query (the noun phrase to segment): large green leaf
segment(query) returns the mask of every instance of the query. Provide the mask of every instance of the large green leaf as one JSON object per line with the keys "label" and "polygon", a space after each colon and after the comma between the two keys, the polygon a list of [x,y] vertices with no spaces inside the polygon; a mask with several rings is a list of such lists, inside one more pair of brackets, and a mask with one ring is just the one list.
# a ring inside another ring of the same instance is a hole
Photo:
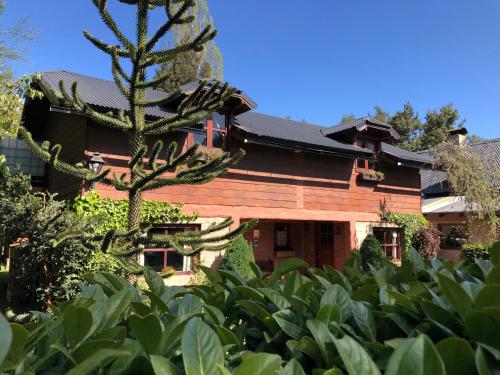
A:
{"label": "large green leaf", "polygon": [[165,284],[163,278],[159,275],[160,274],[149,267],[145,267],[144,270],[144,277],[147,284],[151,292],[160,297],[163,293],[165,289]]}
{"label": "large green leaf", "polygon": [[474,359],[474,353],[469,343],[464,339],[456,337],[450,337],[439,342],[436,346],[436,348],[444,363],[447,374],[460,375],[471,375],[476,374]]}
{"label": "large green leaf", "polygon": [[499,314],[500,310],[496,309],[497,314],[494,314],[495,310],[489,311],[475,311],[470,313],[465,321],[465,330],[472,339],[478,342],[500,350],[500,318]]}
{"label": "large green leaf", "polygon": [[496,241],[490,248],[490,253],[491,259],[494,264],[500,264],[500,241]]}
{"label": "large green leaf", "polygon": [[9,351],[12,341],[12,331],[8,322],[0,312],[0,368]]}
{"label": "large green leaf", "polygon": [[199,297],[192,294],[185,294],[183,297],[178,309],[177,316],[180,321],[190,319],[193,315],[202,313],[202,303]]}
{"label": "large green leaf", "polygon": [[109,349],[104,349],[96,353],[68,371],[65,375],[86,375],[90,374],[95,370],[99,368],[104,364],[114,360],[121,357],[125,357],[129,355],[128,351]]}
{"label": "large green leaf", "polygon": [[346,369],[349,375],[368,375],[366,374],[375,375],[380,374],[379,369],[373,361],[370,356],[362,346],[349,336],[345,336],[341,339],[334,339],[334,342]]}
{"label": "large green leaf", "polygon": [[13,337],[8,356],[9,361],[12,363],[17,364],[22,357],[25,353],[24,352],[25,347],[28,340],[28,331],[22,326],[20,324],[12,323],[10,326],[12,333]]}
{"label": "large green leaf", "polygon": [[315,320],[308,320],[306,323],[307,327],[316,341],[319,348],[324,361],[328,365],[332,365],[335,357],[337,353],[334,344],[334,336],[330,332],[325,324],[318,320],[314,319]]}
{"label": "large green leaf", "polygon": [[274,270],[269,277],[268,281],[268,285],[273,285],[281,276],[299,268],[303,267],[307,267],[307,264],[304,260],[295,258],[291,258],[283,261],[276,266]]}
{"label": "large green leaf", "polygon": [[411,249],[409,250],[406,258],[409,263],[411,264],[412,268],[414,274],[417,275],[419,271],[425,270],[425,264],[422,257],[418,252],[418,251],[413,248],[409,248]]}
{"label": "large green leaf", "polygon": [[432,342],[426,335],[421,335],[416,338],[412,338],[408,339],[396,349],[390,358],[386,370],[385,375],[446,375],[446,371],[442,360]]}
{"label": "large green leaf", "polygon": [[69,305],[64,309],[63,320],[64,333],[68,344],[72,347],[76,347],[81,341],[85,339],[87,335],[90,331],[93,323],[93,318],[91,313],[88,309],[81,307],[77,307],[73,305]]}
{"label": "large green leaf", "polygon": [[234,375],[268,375],[279,374],[281,369],[281,360],[280,356],[274,354],[262,353],[257,353],[255,354],[250,354],[246,356],[241,364],[234,373]]}
{"label": "large green leaf", "polygon": [[278,332],[280,328],[270,313],[261,305],[256,302],[248,300],[237,301],[237,305],[241,307],[245,313],[255,317],[265,325],[270,331],[273,335]]}
{"label": "large green leaf", "polygon": [[477,308],[492,307],[496,307],[500,308],[500,284],[489,284],[482,288],[477,295],[475,299],[474,303]]}
{"label": "large green leaf", "polygon": [[345,321],[351,316],[351,299],[348,293],[342,286],[336,284],[330,286],[324,293],[321,298],[320,306],[324,306],[330,304],[337,305],[341,312],[342,316],[342,320]]}
{"label": "large green leaf", "polygon": [[500,263],[497,263],[493,269],[490,272],[485,280],[487,284],[500,284]]}
{"label": "large green leaf", "polygon": [[190,320],[187,325],[182,336],[182,351],[185,370],[187,375],[219,375],[219,366],[224,367],[224,356],[222,346],[215,332],[205,323],[200,318],[196,317]]}
{"label": "large green leaf", "polygon": [[472,299],[459,283],[452,279],[442,274],[438,274],[437,277],[442,291],[447,300],[450,304],[458,313],[464,321],[472,305]]}
{"label": "large green leaf", "polygon": [[132,294],[130,290],[124,288],[110,297],[107,301],[107,309],[103,323],[103,329],[109,328],[114,326],[120,321],[123,314],[128,308],[130,303],[132,299]]}
{"label": "large green leaf", "polygon": [[285,309],[291,306],[289,301],[282,294],[277,291],[273,289],[267,288],[258,288],[258,291],[262,293],[265,297],[279,309]]}
{"label": "large green leaf", "polygon": [[283,375],[306,375],[301,365],[300,364],[296,359],[291,359],[286,365],[283,370]]}
{"label": "large green leaf", "polygon": [[355,301],[351,301],[351,307],[353,316],[355,321],[357,325],[361,331],[369,340],[374,341],[376,340],[376,328],[375,321],[371,312],[367,306],[363,302]]}
{"label": "large green leaf", "polygon": [[169,359],[159,356],[155,355],[151,355],[150,358],[151,364],[153,368],[155,375],[180,375],[180,372],[173,364]]}
{"label": "large green leaf", "polygon": [[487,353],[479,346],[476,350],[475,355],[475,361],[477,372],[481,375],[498,375],[498,368],[495,369],[495,365],[493,359],[489,358]]}
{"label": "large green leaf", "polygon": [[150,314],[143,317],[137,315],[133,315],[128,318],[128,324],[133,334],[141,344],[145,352],[149,354],[159,354],[160,351],[162,335],[163,331],[161,323],[158,317],[152,314]]}
{"label": "large green leaf", "polygon": [[273,314],[273,318],[284,332],[289,336],[295,339],[299,339],[308,333],[305,331],[303,321],[301,321],[298,314],[295,314],[291,309],[285,309],[277,312]]}

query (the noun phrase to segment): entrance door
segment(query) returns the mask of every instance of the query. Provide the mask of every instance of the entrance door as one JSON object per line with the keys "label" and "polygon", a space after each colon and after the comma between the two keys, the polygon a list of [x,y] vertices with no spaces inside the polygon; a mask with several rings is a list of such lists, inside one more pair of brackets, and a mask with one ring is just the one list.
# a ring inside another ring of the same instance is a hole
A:
{"label": "entrance door", "polygon": [[326,264],[334,266],[334,227],[333,223],[319,223],[318,228],[317,248],[316,257],[316,267],[321,267]]}

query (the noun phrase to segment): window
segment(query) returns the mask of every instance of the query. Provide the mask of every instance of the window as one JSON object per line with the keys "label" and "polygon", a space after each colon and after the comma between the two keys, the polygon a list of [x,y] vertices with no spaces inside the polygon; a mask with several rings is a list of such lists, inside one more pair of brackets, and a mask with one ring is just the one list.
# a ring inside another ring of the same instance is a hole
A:
{"label": "window", "polygon": [[[183,273],[192,272],[192,257],[182,255],[172,248],[156,248],[154,249],[146,249],[144,252],[144,265],[148,266],[160,273],[165,267],[172,267],[175,271]],[[156,234],[174,234],[180,232],[192,230],[200,230],[199,225],[170,225],[172,226],[156,227],[151,229],[149,233]]]}
{"label": "window", "polygon": [[277,251],[284,250],[289,250],[291,249],[290,242],[290,228],[289,224],[276,224],[275,227],[275,248]]}
{"label": "window", "polygon": [[395,260],[402,260],[401,241],[401,233],[397,229],[393,228],[376,228],[372,231],[374,235],[381,244],[386,256],[390,259]]}
{"label": "window", "polygon": [[467,242],[468,237],[466,225],[462,223],[447,223],[445,224],[438,224],[438,229],[441,233],[440,238],[440,247],[444,249],[460,249],[463,244]]}
{"label": "window", "polygon": [[[375,141],[373,141],[361,138],[359,138],[355,141],[357,146],[375,153],[377,152],[377,145]],[[376,169],[376,161],[368,159],[363,158],[359,158],[357,161],[357,168],[360,169],[369,169],[373,170]]]}
{"label": "window", "polygon": [[204,147],[213,148],[224,148],[227,134],[227,118],[226,114],[220,113],[215,113],[205,124],[201,124],[190,129],[191,139],[190,143],[192,144],[197,143]]}

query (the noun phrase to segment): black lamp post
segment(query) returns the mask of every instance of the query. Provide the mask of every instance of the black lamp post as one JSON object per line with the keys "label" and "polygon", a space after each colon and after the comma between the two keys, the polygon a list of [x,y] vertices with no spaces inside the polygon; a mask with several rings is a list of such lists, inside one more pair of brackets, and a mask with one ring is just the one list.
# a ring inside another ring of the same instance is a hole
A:
{"label": "black lamp post", "polygon": [[[98,174],[99,173],[100,173],[105,163],[104,159],[99,155],[101,154],[97,152],[93,154],[93,156],[88,160],[87,165],[88,169],[94,173]],[[90,183],[90,189],[94,189],[94,183]]]}

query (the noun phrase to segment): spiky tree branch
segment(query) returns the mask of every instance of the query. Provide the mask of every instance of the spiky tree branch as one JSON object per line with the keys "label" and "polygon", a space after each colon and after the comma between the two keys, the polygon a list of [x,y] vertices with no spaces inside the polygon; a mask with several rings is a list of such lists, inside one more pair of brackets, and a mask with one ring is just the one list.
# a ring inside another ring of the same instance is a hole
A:
{"label": "spiky tree branch", "polygon": [[[180,128],[194,125],[204,121],[237,91],[226,84],[200,82],[199,87],[190,94],[183,94],[179,88],[159,99],[149,100],[146,95],[147,88],[159,86],[172,78],[172,73],[166,72],[152,79],[147,78],[147,69],[156,65],[163,65],[181,53],[200,50],[215,37],[216,31],[209,25],[185,42],[170,49],[155,49],[159,42],[177,25],[182,25],[195,21],[189,10],[196,5],[195,0],[118,0],[119,2],[136,8],[136,33],[134,41],[125,36],[109,12],[107,0],[92,0],[102,20],[115,36],[117,44],[107,44],[85,31],[84,36],[97,48],[110,56],[113,79],[122,95],[126,98],[129,106],[127,111],[105,114],[97,111],[80,98],[76,82],[72,84],[69,94],[63,82],[59,83],[59,93],[52,90],[51,95],[59,100],[61,104],[81,113],[97,123],[126,133],[129,145],[129,173],[118,176],[106,170],[97,175],[82,166],[69,164],[59,159],[61,147],[47,143],[37,144],[25,128],[21,129],[20,134],[40,157],[57,170],[88,181],[104,183],[127,193],[129,198],[128,221],[128,230],[122,233],[110,232],[103,239],[103,249],[118,258],[123,267],[136,274],[142,269],[134,259],[147,246],[175,247],[181,254],[192,255],[204,250],[221,250],[230,241],[251,226],[251,222],[240,225],[237,229],[222,235],[219,233],[233,225],[231,218],[200,232],[183,233],[169,236],[150,236],[141,225],[139,215],[143,192],[176,185],[202,184],[217,178],[244,156],[243,150],[233,155],[225,152],[211,158],[198,151],[197,144],[180,154],[176,142],[170,143],[165,152],[163,142],[157,142],[149,153],[145,142],[149,136],[166,135]],[[168,106],[179,103],[175,114],[150,122],[146,122],[146,107]],[[148,18],[149,12],[158,7],[164,8],[167,20],[155,31],[150,34]],[[122,60],[128,60],[131,68],[128,73],[123,67]]]}

